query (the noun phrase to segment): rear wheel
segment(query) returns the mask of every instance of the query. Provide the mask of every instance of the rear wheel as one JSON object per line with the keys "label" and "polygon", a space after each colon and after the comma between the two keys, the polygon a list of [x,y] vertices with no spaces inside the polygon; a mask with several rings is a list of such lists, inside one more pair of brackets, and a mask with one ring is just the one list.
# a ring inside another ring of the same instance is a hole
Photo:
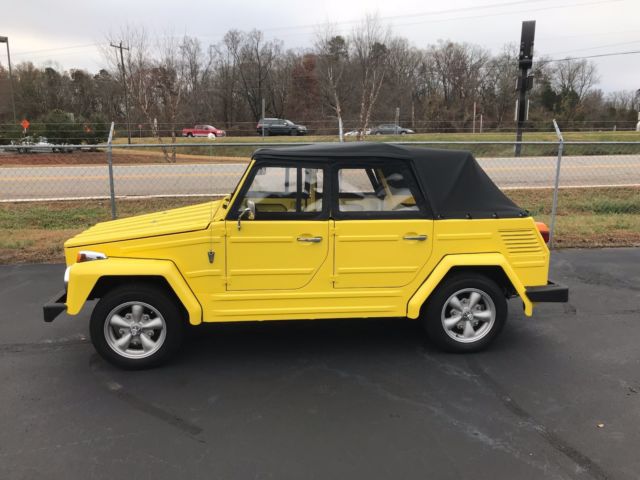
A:
{"label": "rear wheel", "polygon": [[507,306],[505,294],[494,281],[482,275],[470,272],[452,276],[444,280],[429,298],[422,312],[422,322],[429,338],[442,350],[453,352],[473,352],[481,350],[490,344],[502,330],[507,318]]}
{"label": "rear wheel", "polygon": [[92,343],[100,355],[112,364],[125,369],[141,369],[155,367],[167,361],[178,349],[182,341],[184,320],[178,304],[164,291],[152,285],[140,284],[131,284],[119,287],[106,294],[97,304],[91,316],[90,329]]}

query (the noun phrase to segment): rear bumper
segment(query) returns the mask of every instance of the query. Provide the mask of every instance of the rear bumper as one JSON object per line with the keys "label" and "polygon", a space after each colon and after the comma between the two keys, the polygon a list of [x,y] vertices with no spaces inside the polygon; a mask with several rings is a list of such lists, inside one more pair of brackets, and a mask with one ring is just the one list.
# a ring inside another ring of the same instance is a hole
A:
{"label": "rear bumper", "polygon": [[62,290],[55,295],[50,301],[43,306],[43,313],[45,322],[51,322],[61,313],[66,310],[66,299],[67,295],[66,290]]}
{"label": "rear bumper", "polygon": [[568,298],[569,290],[566,286],[549,281],[547,285],[545,286],[526,287],[526,294],[530,301],[535,303],[546,302],[559,302],[561,303],[568,302]]}

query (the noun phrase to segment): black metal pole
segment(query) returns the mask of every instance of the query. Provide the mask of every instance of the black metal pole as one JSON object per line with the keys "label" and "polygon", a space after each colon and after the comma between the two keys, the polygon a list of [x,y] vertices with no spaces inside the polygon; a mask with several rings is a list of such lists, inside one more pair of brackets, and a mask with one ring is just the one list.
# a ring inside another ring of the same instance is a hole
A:
{"label": "black metal pole", "polygon": [[528,70],[532,67],[533,49],[535,33],[535,21],[522,21],[521,39],[519,57],[519,64],[520,74],[517,81],[518,100],[516,106],[516,142],[514,152],[515,156],[520,156],[522,145],[522,135],[525,123],[527,119],[527,91],[531,89],[533,85],[533,78],[528,76]]}
{"label": "black metal pole", "polygon": [[516,133],[515,156],[520,156],[521,150],[522,135],[526,118],[526,104],[527,100],[526,91],[527,93],[526,86],[528,74],[528,69],[520,69],[520,74],[518,82],[519,86],[516,116]]}

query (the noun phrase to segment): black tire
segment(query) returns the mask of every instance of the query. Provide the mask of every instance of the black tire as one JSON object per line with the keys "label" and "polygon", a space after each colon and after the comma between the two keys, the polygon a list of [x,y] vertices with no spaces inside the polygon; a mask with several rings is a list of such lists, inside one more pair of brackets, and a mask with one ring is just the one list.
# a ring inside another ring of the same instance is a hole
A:
{"label": "black tire", "polygon": [[[456,274],[446,278],[436,289],[428,299],[421,312],[421,320],[429,338],[440,350],[457,353],[475,352],[484,349],[496,338],[503,328],[507,318],[508,311],[505,293],[494,281],[483,275],[472,272]],[[468,310],[469,301],[473,292],[480,293],[480,298],[472,310]],[[454,294],[464,308],[458,316],[457,311],[451,305]],[[474,315],[489,317],[488,311],[493,311],[493,319],[481,320]],[[445,319],[455,323],[454,327],[447,329],[445,325]],[[467,328],[471,329],[467,336]],[[454,320],[459,316],[460,321]]]}
{"label": "black tire", "polygon": [[[182,342],[184,332],[185,320],[179,306],[174,299],[162,289],[155,286],[141,283],[133,283],[114,288],[101,298],[95,307],[90,320],[90,334],[92,343],[100,355],[109,362],[123,369],[143,369],[156,367],[168,361],[178,350]],[[124,328],[118,328],[114,326],[105,327],[106,322],[113,318],[113,312],[121,313],[131,306],[132,313],[134,306],[143,307],[142,313],[147,312],[149,319],[147,323],[158,320],[158,312],[160,319],[164,321],[164,325],[159,331],[144,328],[144,323],[139,322],[137,329],[139,333],[133,335]],[[156,342],[163,341],[151,354],[146,354],[142,345],[142,337],[146,333],[146,338],[151,338],[155,334],[157,338]],[[129,345],[130,352],[119,353],[116,348],[111,346],[115,340],[122,339],[127,333],[132,340]],[[136,335],[140,346],[135,344]],[[165,333],[163,338],[162,329]]]}
{"label": "black tire", "polygon": [[295,129],[291,129],[289,133],[290,136],[296,136],[298,135],[298,131]]}
{"label": "black tire", "polygon": [[186,138],[192,138],[194,137],[193,133],[189,132],[186,136],[188,137]]}

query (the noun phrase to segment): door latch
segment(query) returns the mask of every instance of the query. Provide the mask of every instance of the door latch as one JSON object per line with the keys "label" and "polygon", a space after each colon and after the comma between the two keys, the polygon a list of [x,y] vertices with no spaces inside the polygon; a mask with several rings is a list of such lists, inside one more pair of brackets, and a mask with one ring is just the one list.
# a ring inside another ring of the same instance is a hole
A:
{"label": "door latch", "polygon": [[215,252],[211,250],[207,252],[209,263],[214,264]]}

